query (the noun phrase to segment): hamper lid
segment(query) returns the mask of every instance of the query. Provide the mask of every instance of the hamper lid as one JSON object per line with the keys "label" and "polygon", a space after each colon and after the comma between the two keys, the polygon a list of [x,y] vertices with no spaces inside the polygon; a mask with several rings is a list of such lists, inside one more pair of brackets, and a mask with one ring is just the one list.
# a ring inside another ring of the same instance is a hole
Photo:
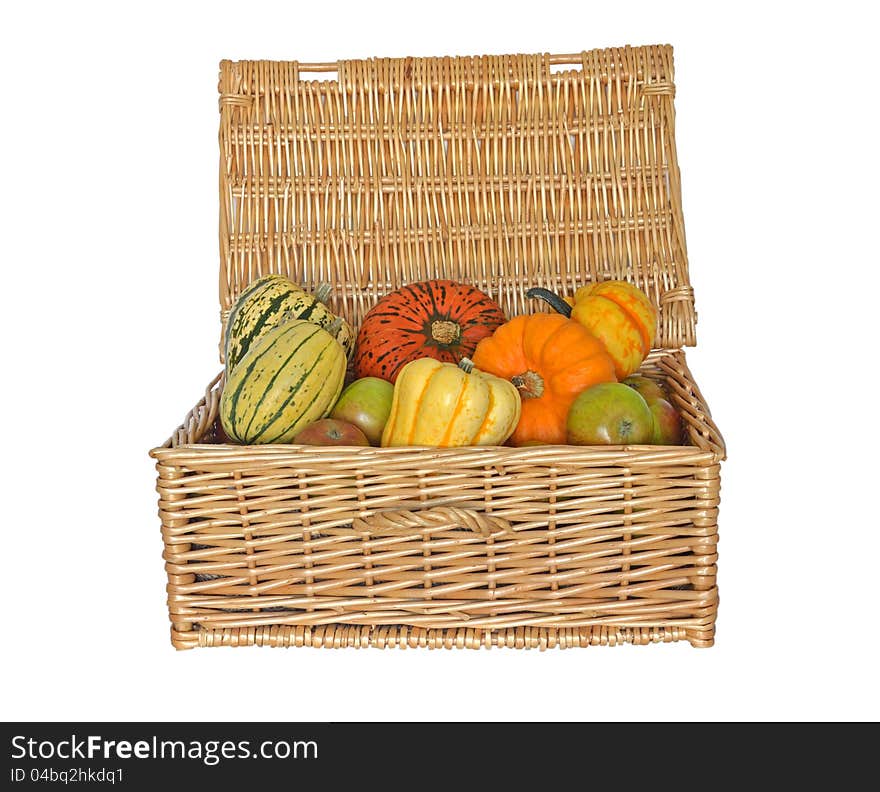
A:
{"label": "hamper lid", "polygon": [[302,284],[331,283],[331,307],[356,323],[382,295],[408,282],[441,277],[471,282],[497,300],[508,315],[540,309],[524,292],[534,285],[569,294],[587,282],[624,278],[643,288],[658,308],[657,347],[694,345],[696,316],[689,278],[674,131],[672,47],[652,46],[587,51],[579,54],[375,59],[316,63],[223,60],[220,66],[220,297],[223,322],[233,301],[250,280],[277,271]]}

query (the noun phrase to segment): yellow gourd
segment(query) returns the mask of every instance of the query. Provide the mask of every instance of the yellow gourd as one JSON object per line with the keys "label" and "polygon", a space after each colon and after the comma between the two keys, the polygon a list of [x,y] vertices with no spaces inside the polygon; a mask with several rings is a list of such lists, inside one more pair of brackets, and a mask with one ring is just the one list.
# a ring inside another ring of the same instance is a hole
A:
{"label": "yellow gourd", "polygon": [[387,447],[408,445],[450,447],[503,444],[513,432],[520,418],[521,404],[518,391],[510,382],[474,369],[472,363],[465,358],[459,365],[444,363],[432,358],[420,358],[405,365],[396,380],[389,419],[383,432],[381,446]]}
{"label": "yellow gourd", "polygon": [[604,281],[579,288],[573,297],[561,297],[543,288],[532,288],[526,292],[526,296],[542,299],[547,302],[559,313],[576,321],[585,327],[602,342],[614,362],[616,376],[620,381],[637,370],[654,344],[657,313],[647,295],[635,285],[622,281]]}

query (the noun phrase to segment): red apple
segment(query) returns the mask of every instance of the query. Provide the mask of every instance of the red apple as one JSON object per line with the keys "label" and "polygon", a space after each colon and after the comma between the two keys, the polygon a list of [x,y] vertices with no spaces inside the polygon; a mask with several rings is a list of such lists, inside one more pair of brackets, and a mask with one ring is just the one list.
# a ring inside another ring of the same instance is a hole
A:
{"label": "red apple", "polygon": [[212,442],[219,444],[230,444],[235,442],[226,434],[219,415],[218,415],[212,427]]}
{"label": "red apple", "polygon": [[567,421],[567,438],[570,445],[626,445],[651,443],[654,427],[653,415],[644,398],[634,389],[622,383],[602,383],[589,388],[577,396],[570,409]]}
{"label": "red apple", "polygon": [[331,412],[329,417],[353,424],[363,432],[370,444],[378,446],[391,409],[394,387],[391,383],[376,377],[364,377],[353,382],[344,389]]}
{"label": "red apple", "polygon": [[359,428],[347,422],[329,418],[324,418],[313,423],[302,429],[291,441],[295,444],[326,446],[370,446],[369,440]]}
{"label": "red apple", "polygon": [[637,374],[633,374],[622,380],[623,383],[639,392],[648,404],[650,406],[652,402],[658,399],[666,399],[666,394],[660,385],[656,382],[647,377]]}
{"label": "red apple", "polygon": [[669,401],[661,398],[653,401],[649,404],[654,420],[654,431],[651,443],[661,445],[680,445],[682,440],[682,430],[680,417],[677,411]]}

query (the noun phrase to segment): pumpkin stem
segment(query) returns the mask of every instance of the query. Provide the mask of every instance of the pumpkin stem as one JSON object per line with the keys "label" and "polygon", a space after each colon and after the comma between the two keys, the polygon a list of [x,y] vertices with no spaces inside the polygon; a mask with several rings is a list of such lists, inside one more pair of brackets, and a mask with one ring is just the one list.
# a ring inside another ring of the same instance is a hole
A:
{"label": "pumpkin stem", "polygon": [[341,329],[343,320],[342,317],[336,316],[324,329],[331,335],[336,337],[337,332]]}
{"label": "pumpkin stem", "polygon": [[314,290],[314,297],[320,302],[327,305],[334,289],[331,284],[322,282],[317,285]]}
{"label": "pumpkin stem", "polygon": [[563,315],[567,318],[571,318],[572,307],[567,303],[558,295],[546,289],[536,287],[528,289],[525,297],[532,298],[537,298],[546,302],[558,313]]}
{"label": "pumpkin stem", "polygon": [[465,357],[460,360],[458,365],[461,370],[468,374],[472,373],[474,369],[474,364],[470,359]]}
{"label": "pumpkin stem", "polygon": [[436,320],[431,323],[431,333],[433,340],[440,344],[448,346],[456,344],[459,340],[461,334],[459,325],[455,322],[447,320]]}
{"label": "pumpkin stem", "polygon": [[540,374],[534,371],[528,370],[522,374],[512,377],[510,381],[519,391],[522,399],[539,398],[544,394],[544,381]]}

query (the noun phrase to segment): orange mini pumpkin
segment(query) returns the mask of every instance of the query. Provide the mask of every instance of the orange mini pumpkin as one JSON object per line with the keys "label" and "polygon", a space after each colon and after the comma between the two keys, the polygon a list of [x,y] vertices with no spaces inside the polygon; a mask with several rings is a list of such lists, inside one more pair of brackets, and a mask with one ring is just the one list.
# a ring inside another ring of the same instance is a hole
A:
{"label": "orange mini pumpkin", "polygon": [[656,311],[646,294],[634,285],[624,281],[604,281],[579,288],[573,298],[563,298],[545,289],[534,288],[527,291],[527,297],[536,297],[549,303],[557,312],[580,323],[602,341],[615,364],[615,372],[618,379],[622,379],[637,371],[653,345],[657,318]]}
{"label": "orange mini pumpkin", "polygon": [[538,314],[516,317],[497,329],[493,335],[480,341],[472,357],[474,365],[480,370],[511,381],[518,389],[522,398],[521,417],[509,441],[512,445],[541,444],[564,444],[566,440],[566,420],[570,406],[579,393],[597,383],[615,381],[614,364],[601,342],[581,325],[560,315]]}

